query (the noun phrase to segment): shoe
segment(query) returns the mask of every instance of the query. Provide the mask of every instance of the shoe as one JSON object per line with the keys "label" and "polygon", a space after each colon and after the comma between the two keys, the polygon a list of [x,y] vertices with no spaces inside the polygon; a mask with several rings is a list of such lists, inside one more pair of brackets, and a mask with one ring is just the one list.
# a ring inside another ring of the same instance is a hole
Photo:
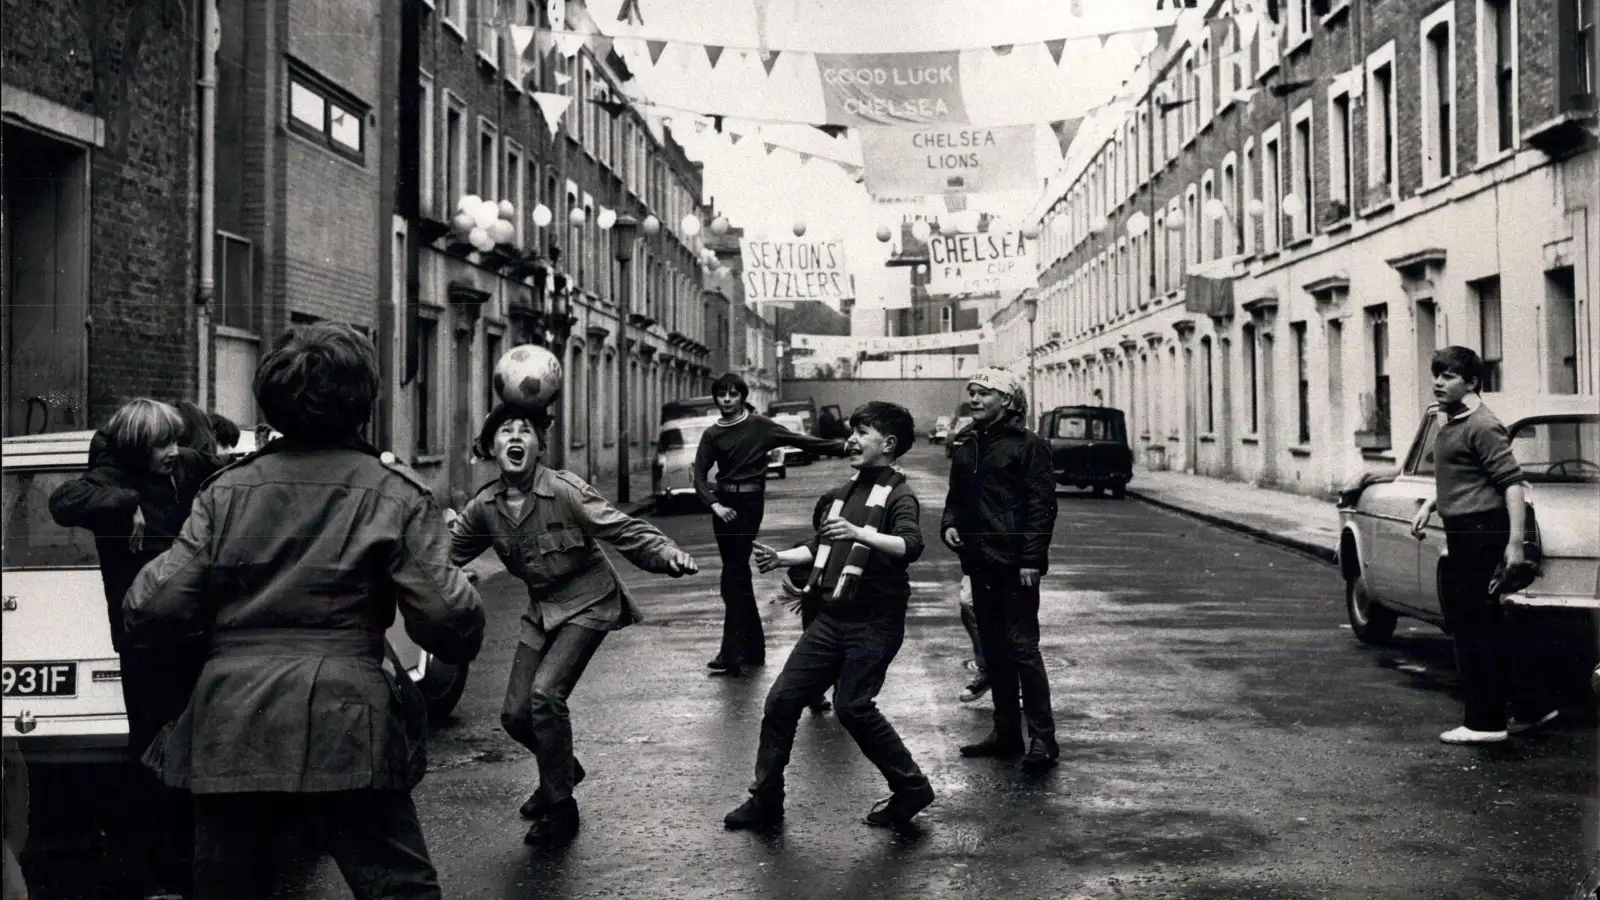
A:
{"label": "shoe", "polygon": [[[541,815],[546,807],[537,789],[522,805],[518,812],[523,819],[533,819]],[[586,773],[580,762],[574,757],[573,764],[573,787],[576,788],[586,778]]]}
{"label": "shoe", "polygon": [[992,732],[978,743],[965,745],[960,748],[961,756],[969,758],[998,758],[1020,756],[1024,751],[1024,747],[1020,739],[1013,741],[1003,740],[996,732]]}
{"label": "shoe", "polygon": [[1059,748],[1057,743],[1053,738],[1035,737],[1030,743],[1029,750],[1020,763],[1022,769],[1032,771],[1042,771],[1056,766],[1059,755]]}
{"label": "shoe", "polygon": [[969,659],[964,664],[965,669],[974,673],[983,671],[979,668],[977,659]]}
{"label": "shoe", "polygon": [[934,801],[936,795],[930,785],[925,784],[917,788],[897,791],[888,798],[874,805],[864,819],[866,824],[879,827],[891,827],[905,824]]}
{"label": "shoe", "polygon": [[1508,725],[1507,732],[1510,735],[1524,734],[1547,725],[1557,719],[1560,711],[1552,709],[1535,720],[1524,722],[1513,717]]}
{"label": "shoe", "polygon": [[534,821],[524,838],[524,843],[528,845],[546,845],[563,843],[575,837],[579,829],[580,821],[578,808],[574,798],[567,799],[546,807],[543,815]]}
{"label": "shoe", "polygon": [[716,671],[724,670],[729,666],[720,654],[706,663],[707,668]]}
{"label": "shoe", "polygon": [[729,665],[724,663],[722,667],[717,669],[712,669],[708,674],[709,677],[738,677],[743,674],[741,666],[737,665]]}
{"label": "shoe", "polygon": [[1440,734],[1440,741],[1449,744],[1483,744],[1494,743],[1506,740],[1508,736],[1507,730],[1489,731],[1479,731],[1462,726]]}
{"label": "shoe", "polygon": [[960,702],[967,703],[975,701],[988,693],[990,686],[988,675],[980,671],[965,686],[959,696]]}
{"label": "shoe", "polygon": [[781,799],[772,799],[752,794],[745,802],[724,817],[725,827],[730,830],[746,830],[772,826],[781,822],[784,815],[783,803]]}

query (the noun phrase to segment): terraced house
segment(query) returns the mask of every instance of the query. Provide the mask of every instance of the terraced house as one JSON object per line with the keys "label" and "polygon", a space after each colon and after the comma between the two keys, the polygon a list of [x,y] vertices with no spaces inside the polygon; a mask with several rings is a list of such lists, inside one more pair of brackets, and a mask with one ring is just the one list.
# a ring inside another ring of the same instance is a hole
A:
{"label": "terraced house", "polygon": [[[1020,369],[1033,360],[1043,407],[1095,399],[1127,410],[1136,452],[1145,464],[1318,494],[1361,468],[1390,466],[1431,402],[1428,362],[1436,347],[1461,343],[1479,350],[1490,365],[1489,392],[1594,394],[1598,383],[1600,200],[1595,148],[1595,25],[1587,0],[1294,0],[1282,4],[1278,26],[1224,16],[1226,2],[1185,14],[1168,43],[1142,59],[1123,98],[1086,118],[1036,210],[1044,235],[1039,288],[997,311],[995,358]],[[1031,343],[1026,309],[1037,304]]]}

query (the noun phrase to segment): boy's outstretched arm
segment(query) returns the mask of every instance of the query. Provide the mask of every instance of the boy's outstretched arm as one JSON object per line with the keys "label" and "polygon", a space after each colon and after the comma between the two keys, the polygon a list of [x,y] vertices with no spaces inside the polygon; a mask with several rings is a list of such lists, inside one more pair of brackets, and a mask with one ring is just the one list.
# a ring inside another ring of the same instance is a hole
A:
{"label": "boy's outstretched arm", "polygon": [[580,527],[587,533],[611,544],[633,564],[647,571],[676,576],[698,572],[697,563],[662,532],[647,521],[627,515],[614,507],[590,485],[558,481]]}

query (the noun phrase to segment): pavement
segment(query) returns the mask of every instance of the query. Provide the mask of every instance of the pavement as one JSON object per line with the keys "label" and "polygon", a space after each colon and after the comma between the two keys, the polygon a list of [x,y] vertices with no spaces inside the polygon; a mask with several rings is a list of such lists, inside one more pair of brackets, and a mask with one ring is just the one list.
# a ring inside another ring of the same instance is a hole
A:
{"label": "pavement", "polygon": [[1336,562],[1339,536],[1339,516],[1333,500],[1265,488],[1252,484],[1178,472],[1137,468],[1127,490],[1131,496],[1271,543],[1307,554],[1330,563]]}

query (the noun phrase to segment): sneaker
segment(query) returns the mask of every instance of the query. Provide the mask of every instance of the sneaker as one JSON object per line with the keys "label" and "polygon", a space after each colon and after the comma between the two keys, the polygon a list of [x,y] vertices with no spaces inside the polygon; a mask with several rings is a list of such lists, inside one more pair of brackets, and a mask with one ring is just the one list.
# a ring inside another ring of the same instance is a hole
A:
{"label": "sneaker", "polygon": [[1042,771],[1056,766],[1059,755],[1059,748],[1057,742],[1052,738],[1036,737],[1032,739],[1028,752],[1021,761],[1021,768],[1032,771]]}
{"label": "sneaker", "polygon": [[706,667],[711,670],[718,671],[725,669],[728,667],[726,662],[720,654],[707,662]]}
{"label": "sneaker", "polygon": [[[547,806],[536,789],[522,805],[518,814],[525,819],[534,819],[540,816]],[[573,762],[573,787],[576,788],[586,778],[586,773],[580,762],[574,757]]]}
{"label": "sneaker", "polygon": [[962,746],[959,751],[963,757],[972,758],[1013,757],[1023,755],[1024,747],[1020,738],[1012,740],[1004,740],[996,732],[992,732],[980,742]]}
{"label": "sneaker", "polygon": [[891,827],[907,823],[917,814],[933,802],[935,795],[931,785],[924,784],[917,788],[897,791],[888,798],[875,804],[864,819],[866,824],[879,827]]}
{"label": "sneaker", "polygon": [[781,799],[772,799],[752,794],[745,802],[724,817],[725,827],[730,830],[742,830],[766,827],[780,823],[784,815],[783,803]]}
{"label": "sneaker", "polygon": [[1507,730],[1489,731],[1479,731],[1462,726],[1440,734],[1440,741],[1449,744],[1483,744],[1494,743],[1506,740],[1508,736]]}
{"label": "sneaker", "polygon": [[560,802],[546,807],[544,815],[535,820],[525,836],[524,843],[528,845],[548,845],[564,843],[575,837],[579,829],[580,822],[577,803],[570,797]]}
{"label": "sneaker", "polygon": [[981,670],[976,659],[970,659],[965,662],[964,667],[967,671],[975,672],[981,672]]}
{"label": "sneaker", "polygon": [[1559,715],[1559,710],[1551,710],[1535,720],[1524,722],[1513,717],[1508,725],[1507,733],[1511,735],[1523,734],[1545,726],[1557,719]]}
{"label": "sneaker", "polygon": [[959,696],[960,702],[967,703],[975,701],[988,693],[990,686],[988,675],[980,671],[964,687]]}

